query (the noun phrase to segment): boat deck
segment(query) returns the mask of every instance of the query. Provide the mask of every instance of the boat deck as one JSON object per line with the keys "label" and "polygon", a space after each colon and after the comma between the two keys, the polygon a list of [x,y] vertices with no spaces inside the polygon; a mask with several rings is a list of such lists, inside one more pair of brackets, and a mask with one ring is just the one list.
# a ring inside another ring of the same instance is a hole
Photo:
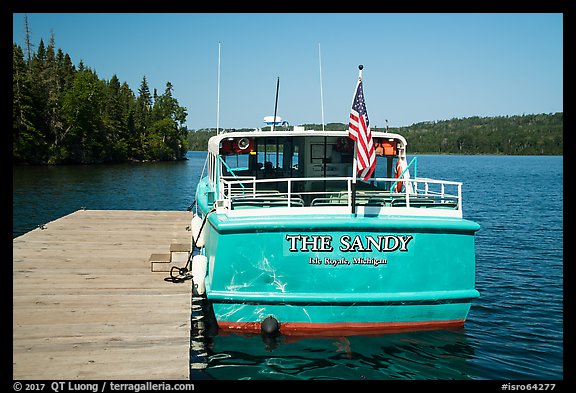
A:
{"label": "boat deck", "polygon": [[189,212],[163,211],[79,210],[14,239],[13,244],[13,380],[58,380],[97,379],[151,380],[189,379],[191,280],[177,284],[163,280],[170,273],[152,272],[149,260],[152,253],[167,253],[172,243],[190,243],[191,232],[187,230],[191,217]]}
{"label": "boat deck", "polygon": [[[408,212],[412,215],[434,215],[462,217],[461,194],[461,183],[423,178],[403,180],[406,184],[410,183],[410,191],[396,192],[389,189],[396,179],[392,178],[374,178],[371,184],[358,182],[353,199],[352,191],[352,177],[292,178],[257,179],[249,176],[237,177],[222,177],[219,199],[222,205],[230,210],[279,207],[293,208],[295,213],[299,210],[314,208],[323,208],[333,211],[337,207],[348,207],[341,210],[348,214],[353,200],[358,207],[378,207],[383,214],[399,214],[402,208],[413,208]],[[206,183],[204,187],[210,192],[215,190]]]}

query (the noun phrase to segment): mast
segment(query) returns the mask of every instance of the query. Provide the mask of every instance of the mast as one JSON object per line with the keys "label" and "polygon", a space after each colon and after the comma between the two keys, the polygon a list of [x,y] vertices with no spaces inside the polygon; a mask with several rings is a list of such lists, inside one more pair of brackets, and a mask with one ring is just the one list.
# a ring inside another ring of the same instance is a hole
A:
{"label": "mast", "polygon": [[217,134],[219,134],[220,108],[220,48],[221,44],[219,41],[218,46],[218,77],[217,106]]}
{"label": "mast", "polygon": [[322,131],[326,130],[325,129],[324,125],[325,123],[324,118],[324,114],[323,95],[322,76],[322,70],[321,53],[320,42],[318,45],[319,54],[319,58],[320,78],[320,85],[321,105],[322,127]]}

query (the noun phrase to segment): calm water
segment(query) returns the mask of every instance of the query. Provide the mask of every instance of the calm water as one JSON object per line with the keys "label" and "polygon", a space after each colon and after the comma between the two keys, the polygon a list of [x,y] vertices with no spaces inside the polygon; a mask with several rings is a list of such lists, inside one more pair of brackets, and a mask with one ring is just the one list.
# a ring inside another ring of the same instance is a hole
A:
{"label": "calm water", "polygon": [[[353,337],[296,339],[285,337],[265,341],[259,336],[222,335],[192,340],[191,357],[208,365],[202,372],[192,368],[192,378],[219,379],[256,379],[449,380],[530,380],[563,379],[563,157],[507,156],[456,156],[418,155],[418,176],[464,182],[464,216],[482,225],[476,237],[477,288],[482,296],[473,303],[464,329]],[[185,210],[192,204],[196,185],[202,171],[206,154],[202,152],[189,152],[185,162],[66,167],[19,167],[13,169],[13,237],[18,236],[36,227],[79,209]]]}

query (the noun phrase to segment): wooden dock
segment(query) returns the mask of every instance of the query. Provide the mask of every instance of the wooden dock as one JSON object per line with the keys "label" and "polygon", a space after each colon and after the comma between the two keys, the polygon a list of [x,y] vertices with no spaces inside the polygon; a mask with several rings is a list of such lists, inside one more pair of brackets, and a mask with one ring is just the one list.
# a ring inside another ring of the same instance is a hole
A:
{"label": "wooden dock", "polygon": [[163,280],[170,274],[165,272],[152,272],[149,261],[151,254],[169,253],[171,243],[190,243],[191,232],[187,230],[192,213],[172,211],[79,210],[14,239],[13,244],[13,380],[72,380],[89,379],[160,380],[189,379],[190,320],[191,302],[191,280],[174,283]]}

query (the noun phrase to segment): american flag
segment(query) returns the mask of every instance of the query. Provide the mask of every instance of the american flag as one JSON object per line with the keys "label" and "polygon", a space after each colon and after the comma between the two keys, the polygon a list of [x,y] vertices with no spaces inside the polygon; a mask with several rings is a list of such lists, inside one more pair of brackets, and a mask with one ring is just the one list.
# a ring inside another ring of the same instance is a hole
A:
{"label": "american flag", "polygon": [[349,129],[349,137],[356,142],[357,148],[357,169],[358,175],[363,179],[368,181],[375,169],[376,163],[376,158],[370,129],[369,122],[364,99],[362,80],[359,78],[350,114]]}

